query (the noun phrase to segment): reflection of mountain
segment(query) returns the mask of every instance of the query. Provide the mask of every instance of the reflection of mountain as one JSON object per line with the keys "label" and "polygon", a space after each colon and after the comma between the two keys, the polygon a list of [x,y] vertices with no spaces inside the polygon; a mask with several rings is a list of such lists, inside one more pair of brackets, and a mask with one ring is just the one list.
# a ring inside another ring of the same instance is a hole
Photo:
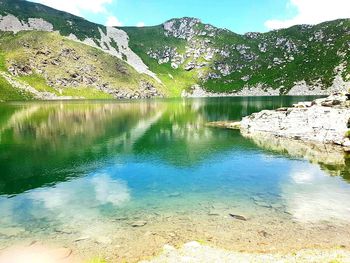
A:
{"label": "reflection of mountain", "polygon": [[316,163],[325,171],[330,175],[341,176],[345,179],[350,181],[350,158],[339,146],[327,145],[283,138],[278,137],[264,133],[260,134],[256,134],[242,134],[246,137],[251,139],[257,145],[263,149],[279,153],[286,154],[289,156],[299,158],[304,158],[308,160],[312,163]]}
{"label": "reflection of mountain", "polygon": [[140,126],[148,121],[155,121],[154,118],[161,109],[150,103],[129,104],[99,103],[92,104],[76,103],[41,103],[39,104],[26,104],[19,106],[10,105],[17,109],[0,128],[0,168],[1,172],[0,185],[0,192],[11,194],[16,193],[70,177],[84,174],[84,170],[78,169],[88,164],[97,165],[95,161],[105,158],[123,148],[131,133],[139,132]]}

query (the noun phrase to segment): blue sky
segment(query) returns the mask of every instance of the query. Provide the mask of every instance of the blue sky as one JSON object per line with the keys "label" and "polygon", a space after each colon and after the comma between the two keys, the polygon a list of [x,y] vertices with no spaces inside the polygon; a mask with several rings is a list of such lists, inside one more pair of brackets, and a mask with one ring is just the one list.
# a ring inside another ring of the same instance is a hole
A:
{"label": "blue sky", "polygon": [[188,16],[200,18],[204,22],[220,27],[226,28],[238,33],[242,33],[254,31],[263,32],[273,29],[281,28],[303,23],[314,24],[324,21],[340,18],[350,18],[350,0],[31,0],[38,2],[66,11],[82,16],[91,21],[103,24],[118,26],[147,26],[160,24],[172,18]]}
{"label": "blue sky", "polygon": [[[191,0],[117,0],[116,4],[110,5],[108,10],[116,16],[123,25],[135,25],[141,21],[147,25],[156,25],[175,17],[181,17],[186,16],[200,18],[203,22],[212,24],[216,26],[226,28],[239,33],[244,33],[250,31],[264,31],[268,28],[264,27],[264,22],[272,18],[279,18],[292,17],[297,11],[293,8],[286,8],[287,4],[287,0],[219,0],[213,1]],[[98,15],[92,19],[99,19]],[[106,21],[99,20],[102,23]]]}

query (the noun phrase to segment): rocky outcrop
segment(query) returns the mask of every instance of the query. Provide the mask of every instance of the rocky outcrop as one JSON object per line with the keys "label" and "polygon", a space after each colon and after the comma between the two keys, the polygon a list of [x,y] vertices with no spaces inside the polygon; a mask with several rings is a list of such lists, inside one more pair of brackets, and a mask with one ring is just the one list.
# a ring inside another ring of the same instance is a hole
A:
{"label": "rocky outcrop", "polygon": [[18,18],[10,14],[3,16],[0,15],[0,31],[11,31],[15,33],[22,31],[36,30],[52,32],[53,30],[53,25],[50,23],[46,21],[41,18],[29,18],[27,22],[19,20]]}
{"label": "rocky outcrop", "polygon": [[314,142],[335,144],[350,148],[350,141],[348,133],[350,129],[350,95],[336,94],[324,99],[319,99],[309,102],[298,103],[291,108],[282,108],[275,110],[266,110],[253,114],[242,119],[241,124],[241,130],[243,134],[251,135],[258,134],[267,134],[275,136]]}

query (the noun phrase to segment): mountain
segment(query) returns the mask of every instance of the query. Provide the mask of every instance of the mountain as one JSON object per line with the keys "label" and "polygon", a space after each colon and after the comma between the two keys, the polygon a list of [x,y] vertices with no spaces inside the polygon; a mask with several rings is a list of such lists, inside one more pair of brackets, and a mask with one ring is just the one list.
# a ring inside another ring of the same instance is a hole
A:
{"label": "mountain", "polygon": [[161,25],[149,27],[107,27],[90,22],[82,18],[35,3],[19,0],[0,0],[0,100],[34,98],[45,99],[78,97],[83,98],[142,98],[160,96],[197,96],[230,95],[326,94],[336,90],[349,88],[350,75],[350,19],[332,21],[313,26],[302,25],[266,33],[249,33],[241,35],[203,23],[197,19],[188,17],[170,20]]}
{"label": "mountain", "polygon": [[295,26],[287,29],[273,31],[266,33],[248,33],[244,35],[239,35],[225,29],[221,29],[202,23],[198,19],[186,18],[169,20],[161,26],[141,28],[124,28],[130,38],[130,46],[160,78],[168,86],[175,90],[178,84],[185,86],[198,84],[207,91],[216,92],[226,92],[239,91],[249,93],[248,87],[252,87],[252,90],[264,90],[266,94],[289,94],[312,93],[319,94],[331,87],[335,89],[346,86],[345,82],[350,80],[350,19],[331,21],[314,26],[306,25]]}

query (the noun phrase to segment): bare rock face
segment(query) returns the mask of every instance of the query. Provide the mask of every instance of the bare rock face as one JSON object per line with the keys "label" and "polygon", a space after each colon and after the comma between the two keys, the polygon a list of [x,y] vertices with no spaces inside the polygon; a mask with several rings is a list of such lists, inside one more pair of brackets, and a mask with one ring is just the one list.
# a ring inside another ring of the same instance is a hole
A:
{"label": "bare rock face", "polygon": [[164,26],[165,34],[168,36],[173,36],[177,38],[185,39],[189,39],[193,37],[196,33],[194,26],[202,22],[198,19],[192,18],[183,18],[181,19],[173,19],[168,21],[164,23],[163,28]]}
{"label": "bare rock face", "polygon": [[241,122],[241,129],[245,134],[263,133],[267,133],[275,136],[311,141],[336,144],[348,147],[350,146],[350,141],[346,134],[349,129],[348,125],[350,117],[350,110],[348,96],[337,94],[324,99],[319,99],[312,102],[298,103],[291,108],[287,108],[279,110],[266,110],[256,113],[244,118]]}
{"label": "bare rock face", "polygon": [[16,17],[10,14],[5,16],[0,16],[0,31],[11,31],[15,33],[26,30],[26,31],[31,30],[35,30],[46,31],[50,32],[53,31],[53,25],[50,23],[40,18],[30,18],[29,17],[28,22],[21,21]]}

